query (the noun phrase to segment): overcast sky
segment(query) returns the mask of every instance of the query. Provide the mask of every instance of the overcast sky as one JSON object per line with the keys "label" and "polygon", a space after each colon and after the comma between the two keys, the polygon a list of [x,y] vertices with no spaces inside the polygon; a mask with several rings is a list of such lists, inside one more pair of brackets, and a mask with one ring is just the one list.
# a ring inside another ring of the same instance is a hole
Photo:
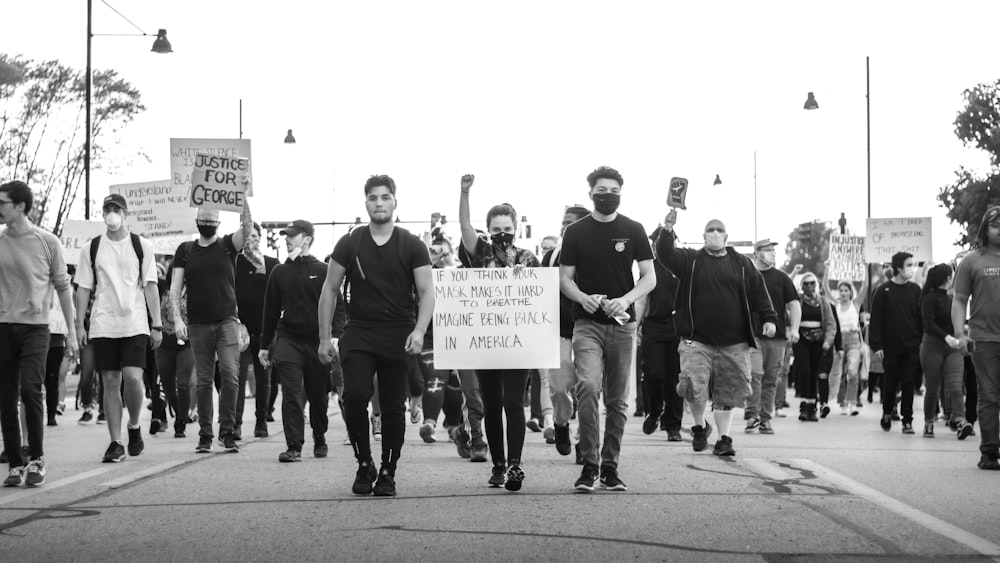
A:
{"label": "overcast sky", "polygon": [[[866,213],[865,56],[871,56],[872,217],[930,216],[934,219],[936,261],[949,260],[957,233],[934,197],[961,165],[982,169],[988,161],[959,144],[952,127],[965,88],[1000,77],[995,37],[976,23],[1000,21],[1000,2],[978,2],[652,2],[281,2],[108,0],[148,34],[165,27],[175,52],[167,56],[149,53],[153,38],[94,37],[94,68],[113,68],[140,89],[147,111],[129,125],[121,139],[123,151],[145,150],[153,161],[92,178],[95,200],[106,194],[108,185],[168,178],[170,137],[239,137],[239,99],[243,100],[242,131],[253,142],[254,216],[261,220],[351,221],[364,213],[362,184],[371,173],[390,173],[398,182],[399,216],[406,221],[424,220],[437,210],[456,223],[459,177],[468,171],[478,176],[472,199],[474,218],[483,218],[490,205],[506,201],[527,217],[536,237],[556,233],[564,205],[588,202],[585,175],[600,164],[618,167],[625,179],[621,211],[652,230],[664,215],[667,184],[673,175],[690,179],[690,195],[676,227],[685,241],[698,241],[705,222],[715,216],[726,222],[732,241],[766,237],[784,242],[796,224],[815,218],[835,222],[844,211],[850,229],[862,235]],[[85,65],[86,3],[81,0],[7,2],[0,51],[41,60],[53,58],[80,68]],[[101,2],[94,0],[94,33],[129,33],[134,29]],[[318,252],[326,253],[338,235],[327,228],[318,231]],[[808,91],[814,91],[820,110],[802,110]],[[754,214],[754,150],[757,154],[757,209]],[[287,146],[281,142],[290,127],[299,143]],[[711,185],[717,173],[724,185]]]}

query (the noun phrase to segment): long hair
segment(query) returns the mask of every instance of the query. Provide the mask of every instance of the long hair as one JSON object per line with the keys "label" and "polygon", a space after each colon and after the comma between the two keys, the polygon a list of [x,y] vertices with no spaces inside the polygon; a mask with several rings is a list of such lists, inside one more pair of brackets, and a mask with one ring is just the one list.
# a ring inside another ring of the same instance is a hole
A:
{"label": "long hair", "polygon": [[943,285],[953,273],[952,267],[949,264],[943,263],[934,266],[929,270],[922,289],[922,296],[926,296]]}

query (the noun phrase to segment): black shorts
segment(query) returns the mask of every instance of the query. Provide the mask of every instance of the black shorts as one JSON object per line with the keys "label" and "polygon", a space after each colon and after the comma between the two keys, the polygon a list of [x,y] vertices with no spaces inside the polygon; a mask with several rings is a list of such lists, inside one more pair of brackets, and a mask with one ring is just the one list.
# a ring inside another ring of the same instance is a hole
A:
{"label": "black shorts", "polygon": [[95,338],[91,340],[93,346],[97,371],[101,372],[108,371],[119,371],[124,367],[136,367],[145,369],[147,365],[147,349],[149,337],[145,334],[121,338]]}

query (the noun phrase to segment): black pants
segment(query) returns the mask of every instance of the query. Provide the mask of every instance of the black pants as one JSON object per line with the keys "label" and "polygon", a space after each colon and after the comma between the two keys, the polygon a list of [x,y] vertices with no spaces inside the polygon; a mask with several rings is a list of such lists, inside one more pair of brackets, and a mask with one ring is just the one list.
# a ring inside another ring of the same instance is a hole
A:
{"label": "black pants", "polygon": [[884,415],[891,415],[895,405],[897,388],[901,391],[900,406],[901,421],[912,425],[913,415],[913,407],[914,385],[920,370],[919,357],[919,347],[914,349],[901,352],[884,352],[883,363],[885,372],[881,395]]}
{"label": "black pants", "polygon": [[964,356],[965,370],[964,374],[965,388],[966,421],[973,425],[978,419],[978,382],[971,356]]}
{"label": "black pants", "polygon": [[42,393],[46,360],[50,337],[48,326],[11,323],[0,323],[0,426],[10,468],[21,467],[29,461],[22,458],[22,448],[18,404],[19,396],[25,411],[30,459],[43,458],[43,435],[45,420]]}
{"label": "black pants", "polygon": [[187,343],[182,346],[177,344],[176,336],[172,334],[164,334],[162,344],[156,351],[157,368],[161,376],[168,403],[175,412],[174,431],[183,431],[186,427],[191,406],[191,390],[194,379],[194,357],[191,345]]}
{"label": "black pants", "polygon": [[80,380],[78,388],[79,400],[85,408],[89,408],[95,405],[95,394],[96,396],[96,402],[99,407],[99,411],[103,413],[103,380],[96,368],[96,363],[93,344],[88,341],[88,344],[80,350],[81,363]]}
{"label": "black pants", "polygon": [[282,421],[286,439],[286,443],[289,448],[301,450],[304,443],[304,420],[303,416],[306,399],[309,403],[309,415],[314,441],[318,443],[325,443],[325,435],[328,429],[328,420],[327,413],[330,381],[328,368],[322,364],[317,353],[318,344],[300,342],[287,337],[279,337],[274,344],[273,364],[282,388]]}
{"label": "black pants", "polygon": [[822,342],[807,340],[801,337],[798,342],[793,345],[794,363],[796,374],[796,397],[803,399],[816,400],[818,393],[818,377],[820,362],[823,355]]}
{"label": "black pants", "polygon": [[147,348],[147,356],[146,367],[143,373],[143,377],[146,388],[147,394],[152,401],[152,418],[167,421],[166,403],[161,392],[159,372],[156,360],[155,351],[151,348]]}
{"label": "black pants", "polygon": [[677,392],[676,388],[679,380],[680,362],[678,349],[679,339],[668,339],[659,335],[648,322],[644,327],[641,347],[642,355],[642,385],[644,401],[643,407],[647,416],[660,417],[660,424],[663,429],[669,431],[680,431],[683,413],[683,398]]}
{"label": "black pants", "polygon": [[245,383],[247,379],[249,367],[253,366],[255,385],[255,418],[257,424],[265,423],[266,417],[270,406],[269,402],[271,394],[271,374],[260,364],[259,357],[260,345],[259,336],[251,336],[250,344],[246,350],[241,354],[239,372],[240,391],[237,396],[237,422],[242,421],[245,409]]}
{"label": "black pants", "polygon": [[544,417],[541,406],[541,385],[540,372],[536,369],[530,369],[529,374],[528,383],[527,381],[530,403],[530,417],[544,423]]}
{"label": "black pants", "polygon": [[[460,380],[457,372],[449,371],[442,408],[444,415],[444,427],[450,427],[464,425],[463,404],[464,396]],[[426,416],[426,406],[425,408],[425,418]]]}
{"label": "black pants", "polygon": [[[483,406],[485,432],[492,460],[495,465],[504,465],[506,461],[519,462],[521,458],[525,435],[524,396],[530,370],[522,369],[507,369],[505,370],[477,370],[477,374]],[[506,414],[507,457],[504,456],[504,437],[503,418]]]}
{"label": "black pants", "polygon": [[46,359],[45,378],[44,382],[46,410],[49,417],[54,417],[57,411],[59,400],[59,375],[65,352],[65,346],[54,346],[50,345]]}

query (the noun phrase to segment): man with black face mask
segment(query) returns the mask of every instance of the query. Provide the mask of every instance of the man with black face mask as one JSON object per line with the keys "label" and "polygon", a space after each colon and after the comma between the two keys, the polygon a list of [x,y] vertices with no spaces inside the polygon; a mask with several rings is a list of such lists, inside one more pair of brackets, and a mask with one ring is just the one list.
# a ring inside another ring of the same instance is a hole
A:
{"label": "man with black face mask", "polygon": [[[589,194],[594,204],[594,212],[566,228],[560,258],[560,289],[573,303],[574,326],[572,342],[579,407],[578,412],[581,455],[584,467],[573,488],[581,492],[593,492],[599,477],[601,488],[612,491],[624,491],[628,489],[618,475],[619,456],[624,428],[627,421],[627,400],[637,324],[633,304],[656,287],[652,251],[643,225],[617,213],[623,181],[618,171],[609,167],[600,167],[588,175]],[[601,447],[598,399],[603,387],[606,410],[604,443]],[[633,261],[638,263],[640,278],[636,284],[632,275]]]}

